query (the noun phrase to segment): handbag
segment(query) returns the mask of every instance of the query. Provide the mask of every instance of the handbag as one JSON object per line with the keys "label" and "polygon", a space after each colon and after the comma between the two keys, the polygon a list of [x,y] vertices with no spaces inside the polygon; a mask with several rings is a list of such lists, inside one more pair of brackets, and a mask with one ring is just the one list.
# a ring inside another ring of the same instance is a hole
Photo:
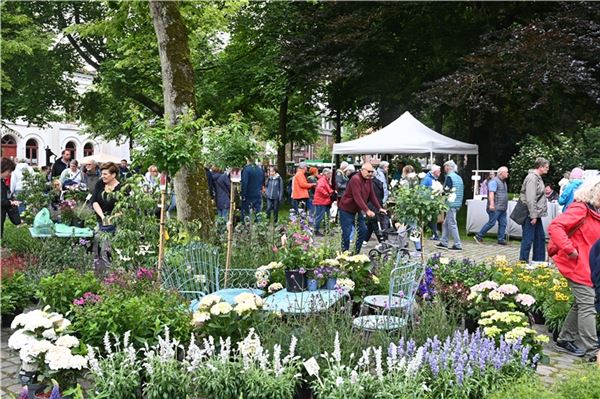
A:
{"label": "handbag", "polygon": [[[559,253],[560,249],[560,248],[557,244],[553,242],[551,236],[548,244],[548,248],[547,252],[549,257],[553,257]],[[584,224],[587,217],[587,213],[586,216],[576,225],[567,233],[568,238],[571,238],[583,225]]]}
{"label": "handbag", "polygon": [[14,225],[18,225],[21,223],[21,219],[18,206],[10,206],[7,211],[7,214],[9,219],[12,223]]}
{"label": "handbag", "polygon": [[529,214],[528,208],[526,204],[520,200],[519,199],[515,207],[511,213],[510,218],[518,224],[521,225],[525,224],[524,223],[526,218]]}

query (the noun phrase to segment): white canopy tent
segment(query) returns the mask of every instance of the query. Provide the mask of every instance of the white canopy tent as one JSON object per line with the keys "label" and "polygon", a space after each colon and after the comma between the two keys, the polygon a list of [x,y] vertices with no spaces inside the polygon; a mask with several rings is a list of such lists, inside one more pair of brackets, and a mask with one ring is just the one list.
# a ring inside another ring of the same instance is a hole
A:
{"label": "white canopy tent", "polygon": [[90,161],[95,161],[99,163],[109,162],[113,162],[119,164],[121,160],[122,159],[118,157],[111,154],[101,153],[95,153],[95,154],[88,156],[82,158],[78,160],[81,164],[83,164]]}
{"label": "white canopy tent", "polygon": [[479,164],[478,153],[478,145],[466,143],[444,136],[429,128],[415,118],[408,111],[393,122],[380,130],[355,140],[334,144],[333,149],[333,154],[419,154],[428,153],[432,162],[434,153],[455,154],[472,154],[477,155],[477,165]]}

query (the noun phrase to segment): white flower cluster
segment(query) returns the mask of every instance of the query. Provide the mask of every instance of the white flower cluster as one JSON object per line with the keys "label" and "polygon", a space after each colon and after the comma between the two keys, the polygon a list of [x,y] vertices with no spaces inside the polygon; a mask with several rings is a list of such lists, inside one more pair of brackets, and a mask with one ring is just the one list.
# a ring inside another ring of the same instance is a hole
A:
{"label": "white flower cluster", "polygon": [[72,323],[56,312],[48,313],[47,308],[43,310],[36,310],[18,315],[13,321],[11,328],[16,330],[9,339],[8,344],[11,349],[19,351],[19,355],[25,369],[32,371],[42,370],[46,367],[53,371],[64,370],[80,370],[87,367],[87,359],[80,355],[74,355],[71,350],[79,345],[79,341],[76,337],[66,334],[66,329]]}
{"label": "white flower cluster", "polygon": [[250,292],[238,294],[234,299],[235,306],[233,306],[217,295],[213,294],[204,296],[200,302],[198,311],[193,313],[192,324],[195,325],[200,325],[210,320],[212,316],[229,315],[233,310],[240,316],[256,311],[262,308],[264,303],[260,297]]}
{"label": "white flower cluster", "polygon": [[471,287],[471,291],[467,298],[469,301],[482,302],[487,291],[487,298],[492,301],[497,302],[509,297],[513,297],[512,299],[519,304],[526,307],[533,305],[535,303],[535,299],[531,295],[519,293],[519,288],[513,284],[506,284],[498,285],[496,282],[487,280]]}

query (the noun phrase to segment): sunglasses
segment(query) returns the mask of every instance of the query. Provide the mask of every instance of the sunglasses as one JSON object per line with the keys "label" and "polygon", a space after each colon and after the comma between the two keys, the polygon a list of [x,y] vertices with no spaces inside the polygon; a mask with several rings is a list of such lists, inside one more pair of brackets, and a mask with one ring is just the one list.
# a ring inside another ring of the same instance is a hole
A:
{"label": "sunglasses", "polygon": [[374,172],[374,170],[369,170],[361,169],[364,171],[368,173],[369,174],[373,174]]}

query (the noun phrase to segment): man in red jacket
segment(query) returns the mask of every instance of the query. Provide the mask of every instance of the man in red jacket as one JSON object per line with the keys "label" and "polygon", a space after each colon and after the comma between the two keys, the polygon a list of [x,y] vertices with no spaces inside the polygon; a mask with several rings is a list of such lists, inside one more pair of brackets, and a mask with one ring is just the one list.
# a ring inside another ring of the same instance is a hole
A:
{"label": "man in red jacket", "polygon": [[355,252],[359,254],[367,232],[364,214],[370,218],[375,217],[375,213],[368,208],[367,203],[370,201],[382,213],[386,213],[376,197],[372,187],[372,180],[374,176],[374,167],[368,162],[362,165],[360,172],[354,175],[349,181],[343,196],[338,205],[340,222],[342,229],[342,251],[348,251],[350,246],[350,235],[352,230],[352,226],[357,223],[358,232]]}
{"label": "man in red jacket", "polygon": [[[592,247],[600,237],[600,178],[596,177],[582,186],[575,194],[575,200],[565,212],[552,221],[548,230],[551,240],[548,250],[562,275],[568,280],[568,284],[574,298],[574,302],[565,320],[556,344],[556,349],[577,356],[586,356],[591,359],[595,359],[599,348],[596,327],[595,293],[591,275],[589,254]],[[574,342],[578,336],[583,347],[579,349]]]}

